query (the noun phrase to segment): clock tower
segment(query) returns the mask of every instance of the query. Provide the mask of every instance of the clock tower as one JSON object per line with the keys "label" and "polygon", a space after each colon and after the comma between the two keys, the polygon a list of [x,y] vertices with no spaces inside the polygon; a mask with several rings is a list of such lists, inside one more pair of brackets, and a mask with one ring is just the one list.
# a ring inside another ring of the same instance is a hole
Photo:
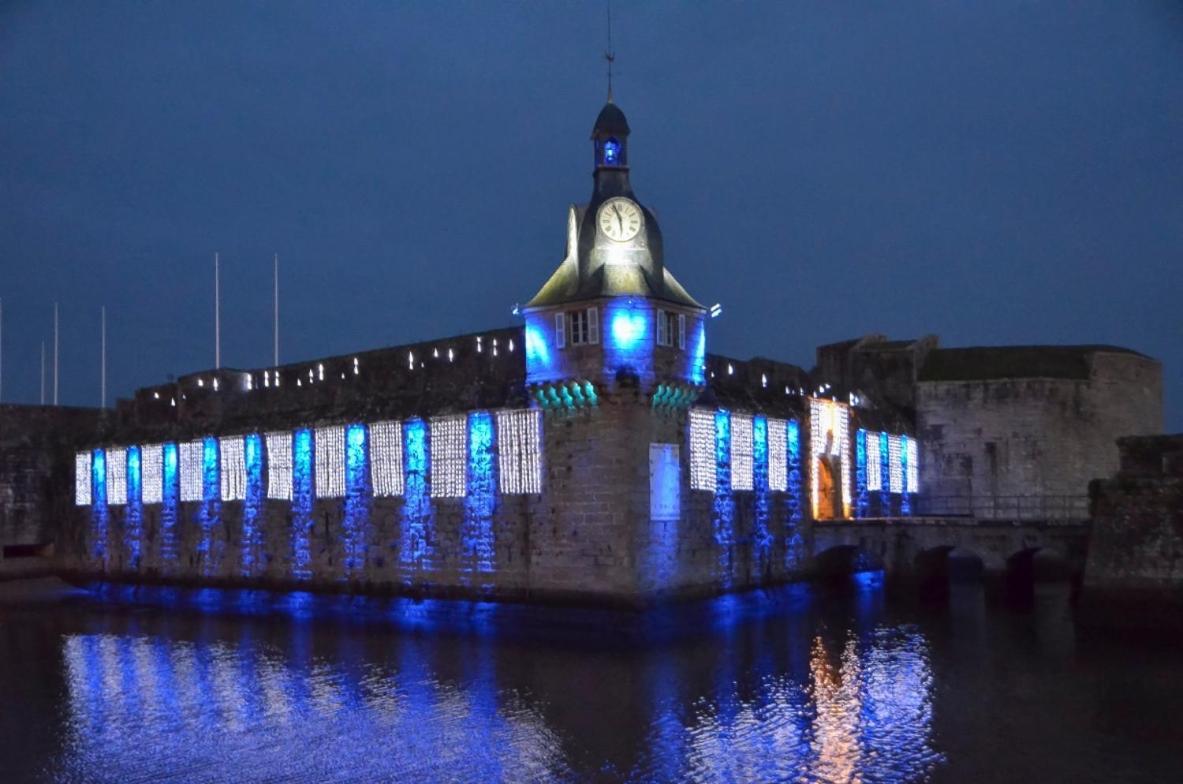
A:
{"label": "clock tower", "polygon": [[589,203],[569,205],[567,216],[567,253],[557,269],[524,308],[528,382],[532,385],[590,381],[594,388],[610,388],[620,383],[638,384],[647,395],[662,385],[700,386],[705,380],[705,308],[690,296],[664,265],[662,234],[656,217],[635,195],[630,180],[628,140],[631,131],[623,111],[609,99],[596,118],[591,137],[593,144],[593,190]]}

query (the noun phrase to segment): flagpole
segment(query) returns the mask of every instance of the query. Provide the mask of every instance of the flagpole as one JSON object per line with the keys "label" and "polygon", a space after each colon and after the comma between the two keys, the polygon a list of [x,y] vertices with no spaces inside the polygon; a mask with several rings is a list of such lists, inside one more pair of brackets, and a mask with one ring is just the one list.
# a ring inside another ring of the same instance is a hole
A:
{"label": "flagpole", "polygon": [[278,274],[278,252],[274,255],[273,278],[273,301],[274,305],[273,328],[273,366],[278,367],[279,363],[279,297]]}
{"label": "flagpole", "polygon": [[58,303],[54,302],[54,335],[53,358],[54,365],[53,370],[53,405],[57,406],[59,402],[59,312]]}
{"label": "flagpole", "polygon": [[45,342],[43,339],[40,344],[40,405],[44,406],[46,396],[45,369],[46,361]]}
{"label": "flagpole", "polygon": [[220,369],[221,365],[220,343],[220,264],[219,253],[215,251],[215,349],[215,369]]}
{"label": "flagpole", "polygon": [[106,330],[106,312],[105,305],[101,307],[101,408],[106,408],[107,372],[107,353]]}

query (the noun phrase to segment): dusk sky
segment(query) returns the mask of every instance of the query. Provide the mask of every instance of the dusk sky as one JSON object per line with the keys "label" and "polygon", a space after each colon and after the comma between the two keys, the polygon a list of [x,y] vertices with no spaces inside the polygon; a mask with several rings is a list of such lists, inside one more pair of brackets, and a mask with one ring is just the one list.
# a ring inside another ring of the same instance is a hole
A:
{"label": "dusk sky", "polygon": [[[3,401],[37,402],[40,341],[52,341],[52,302],[61,306],[61,401],[75,406],[99,404],[99,305],[109,312],[109,399],[213,364],[213,252],[222,252],[224,366],[263,367],[271,360],[271,258],[281,254],[282,361],[292,361],[512,325],[511,307],[530,298],[564,255],[566,204],[585,201],[592,191],[590,128],[606,96],[604,3],[5,2],[0,8],[0,297],[3,301]],[[1130,347],[1163,361],[1167,429],[1183,430],[1183,8],[1178,0],[1080,0],[1073,2],[616,3],[617,101],[630,118],[632,184],[661,220],[667,264],[696,299],[726,309],[710,326],[708,350],[744,357],[762,355],[812,367],[815,346],[877,331],[900,339],[936,333],[944,345],[1107,343]]]}

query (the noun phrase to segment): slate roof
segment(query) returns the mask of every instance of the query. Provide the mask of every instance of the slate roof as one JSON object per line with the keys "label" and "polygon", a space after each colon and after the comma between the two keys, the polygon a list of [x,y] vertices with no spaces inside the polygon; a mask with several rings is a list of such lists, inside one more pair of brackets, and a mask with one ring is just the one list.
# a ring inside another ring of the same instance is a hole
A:
{"label": "slate roof", "polygon": [[662,267],[662,281],[657,281],[640,266],[603,266],[581,281],[579,277],[576,263],[569,259],[563,262],[526,306],[530,308],[544,307],[605,297],[637,296],[660,300],[701,310],[706,309],[690,295],[667,268]]}
{"label": "slate roof", "polygon": [[[595,173],[596,185],[590,203],[571,206],[568,215],[567,255],[535,295],[524,305],[528,309],[548,307],[605,298],[634,296],[663,301],[698,310],[705,310],[665,267],[662,236],[656,215],[637,199],[630,186],[627,168],[598,166]],[[596,212],[605,201],[618,197],[631,199],[643,213],[644,223],[637,238],[613,246],[611,242],[597,240]],[[623,111],[610,101],[600,111],[593,129],[593,139],[614,136],[625,137],[630,130]]]}
{"label": "slate roof", "polygon": [[602,109],[596,119],[593,129],[593,139],[600,135],[609,136],[613,135],[626,136],[631,132],[623,111],[615,104],[609,100]]}
{"label": "slate roof", "polygon": [[1096,353],[1114,353],[1149,358],[1133,350],[1110,345],[1078,345],[1074,346],[1013,346],[936,349],[930,352],[919,374],[919,381],[961,381],[1012,378],[1042,378],[1089,379],[1091,358]]}

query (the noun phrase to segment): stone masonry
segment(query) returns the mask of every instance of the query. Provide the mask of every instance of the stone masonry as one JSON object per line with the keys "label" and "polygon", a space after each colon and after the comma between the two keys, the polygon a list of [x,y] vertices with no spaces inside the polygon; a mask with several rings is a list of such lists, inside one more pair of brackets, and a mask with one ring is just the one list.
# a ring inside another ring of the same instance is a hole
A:
{"label": "stone masonry", "polygon": [[1169,436],[1121,438],[1118,442],[1121,455],[1120,468],[1112,478],[1095,480],[1090,487],[1093,525],[1082,599],[1082,617],[1094,624],[1183,632],[1183,433]]}

